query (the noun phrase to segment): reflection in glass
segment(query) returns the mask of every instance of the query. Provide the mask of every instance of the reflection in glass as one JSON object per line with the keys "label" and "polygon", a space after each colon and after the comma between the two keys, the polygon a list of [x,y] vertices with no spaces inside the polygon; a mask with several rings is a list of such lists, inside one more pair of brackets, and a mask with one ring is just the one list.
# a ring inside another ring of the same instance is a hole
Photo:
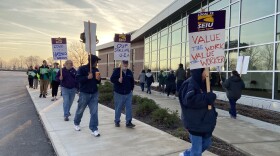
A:
{"label": "reflection in glass", "polygon": [[248,70],[272,70],[273,68],[273,61],[274,55],[273,48],[273,44],[269,44],[267,45],[259,46],[240,49],[240,55],[243,56],[250,56],[249,65]]}
{"label": "reflection in glass", "polygon": [[151,57],[151,61],[157,61],[158,60],[157,55],[157,51],[155,51],[151,53],[152,59]]}
{"label": "reflection in glass", "polygon": [[242,0],[241,7],[241,23],[242,23],[255,19],[274,13],[275,0]]}
{"label": "reflection in glass", "polygon": [[268,72],[254,73],[256,72],[251,73],[251,72],[246,73],[248,74],[244,74],[243,73],[242,78],[245,84],[245,90],[242,91],[242,95],[256,96],[259,97],[268,98],[272,98],[272,73]]}
{"label": "reflection in glass", "polygon": [[154,40],[150,43],[152,43],[151,47],[152,45],[152,51],[158,50],[157,49],[157,40]]}
{"label": "reflection in glass", "polygon": [[160,44],[160,48],[164,48],[167,47],[167,35],[163,36],[161,38]]}
{"label": "reflection in glass", "polygon": [[[277,15],[277,26],[276,39],[278,42],[280,39],[280,15]],[[279,3],[279,5],[280,5],[280,4]]]}
{"label": "reflection in glass", "polygon": [[230,29],[230,35],[229,48],[233,48],[238,47],[238,34],[239,36],[238,31],[238,27],[237,27]]}
{"label": "reflection in glass", "polygon": [[277,44],[276,45],[275,51],[276,59],[276,64],[275,62],[276,66],[275,64],[275,70],[280,70],[280,43],[279,43]]}
{"label": "reflection in glass", "polygon": [[164,61],[160,61],[160,63],[159,70],[163,70],[166,71],[167,69],[167,60],[162,60]]}
{"label": "reflection in glass", "polygon": [[160,49],[160,60],[168,59],[167,58],[167,48],[163,48],[165,49]]}
{"label": "reflection in glass", "polygon": [[228,68],[229,71],[236,70],[237,59],[238,53],[236,49],[234,50],[230,50],[229,53],[229,70]]}
{"label": "reflection in glass", "polygon": [[172,33],[172,45],[179,43],[181,43],[181,29],[177,30],[173,32]]}
{"label": "reflection in glass", "polygon": [[276,100],[280,100],[280,74],[278,71],[276,74],[275,72],[275,76],[274,89],[274,95]]}
{"label": "reflection in glass", "polygon": [[181,57],[181,44],[177,44],[177,45],[171,47],[171,58]]}
{"label": "reflection in glass", "polygon": [[212,89],[216,91],[224,91],[224,90],[221,85],[220,82],[222,78],[223,82],[226,78],[227,72],[223,72],[219,73],[220,72],[215,72],[212,70],[212,69],[210,70],[214,72],[212,72],[210,74],[210,84]]}
{"label": "reflection in glass", "polygon": [[178,59],[172,59],[171,62],[171,70],[175,70],[174,71],[178,69],[178,65],[180,64],[180,58],[176,58]]}
{"label": "reflection in glass", "polygon": [[238,24],[239,24],[239,3],[240,2],[236,3],[232,5],[231,6],[231,13],[230,22],[231,24],[229,25],[234,26]]}
{"label": "reflection in glass", "polygon": [[151,62],[151,70],[153,71],[157,71],[157,62]]}
{"label": "reflection in glass", "polygon": [[263,43],[272,42],[273,40],[273,35],[274,31],[273,30],[274,26],[274,22],[273,17],[270,17],[265,19],[251,23],[241,26],[240,37],[240,46],[245,46]]}
{"label": "reflection in glass", "polygon": [[151,53],[145,53],[145,59],[144,57],[145,62],[149,62],[150,61],[149,54]]}

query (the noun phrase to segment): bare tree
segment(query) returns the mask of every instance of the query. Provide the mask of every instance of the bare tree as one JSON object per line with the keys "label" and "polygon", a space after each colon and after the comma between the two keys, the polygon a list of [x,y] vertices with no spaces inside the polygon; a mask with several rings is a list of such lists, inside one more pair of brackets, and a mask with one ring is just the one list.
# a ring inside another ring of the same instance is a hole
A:
{"label": "bare tree", "polygon": [[24,62],[26,58],[25,57],[21,55],[20,57],[19,55],[19,59],[20,63],[19,61],[20,65],[20,68],[23,69]]}
{"label": "bare tree", "polygon": [[75,67],[78,67],[83,65],[87,63],[88,58],[88,54],[85,50],[85,45],[83,43],[77,42],[72,42],[70,45],[68,50],[69,58],[70,59],[73,61]]}
{"label": "bare tree", "polygon": [[12,66],[13,70],[17,70],[19,68],[20,64],[20,62],[18,58],[12,58],[10,61],[10,65]]}
{"label": "bare tree", "polygon": [[264,60],[264,65],[266,68],[266,70],[272,70],[273,66],[273,57],[274,55],[273,50],[273,46],[271,45],[265,45],[264,48],[264,56],[263,54]]}
{"label": "bare tree", "polygon": [[42,59],[38,56],[28,56],[30,57],[26,57],[24,62],[25,62],[26,67],[28,68],[29,66],[33,66],[40,65],[42,63]]}
{"label": "bare tree", "polygon": [[49,64],[51,64],[51,66],[54,62],[53,57],[51,57],[47,58],[48,65]]}

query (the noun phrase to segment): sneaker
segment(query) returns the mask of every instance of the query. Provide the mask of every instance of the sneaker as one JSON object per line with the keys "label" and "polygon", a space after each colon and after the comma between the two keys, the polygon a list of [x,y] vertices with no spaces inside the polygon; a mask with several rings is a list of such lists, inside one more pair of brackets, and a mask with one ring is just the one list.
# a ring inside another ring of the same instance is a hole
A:
{"label": "sneaker", "polygon": [[134,128],[136,126],[130,122],[127,124],[126,123],[126,127],[129,128]]}
{"label": "sneaker", "polygon": [[69,121],[69,118],[68,117],[64,117],[64,121]]}
{"label": "sneaker", "polygon": [[42,96],[42,94],[40,94],[39,97],[40,99]]}
{"label": "sneaker", "polygon": [[115,123],[115,127],[120,127],[120,123]]}
{"label": "sneaker", "polygon": [[46,98],[46,95],[43,95],[43,98]]}
{"label": "sneaker", "polygon": [[55,98],[52,98],[51,101],[55,101]]}
{"label": "sneaker", "polygon": [[180,156],[184,156],[184,152],[183,152],[178,155]]}
{"label": "sneaker", "polygon": [[81,130],[79,125],[75,125],[74,128],[76,131],[80,131]]}
{"label": "sneaker", "polygon": [[92,135],[96,136],[94,137],[99,137],[100,135],[99,131],[98,130],[94,130],[96,131],[92,132]]}

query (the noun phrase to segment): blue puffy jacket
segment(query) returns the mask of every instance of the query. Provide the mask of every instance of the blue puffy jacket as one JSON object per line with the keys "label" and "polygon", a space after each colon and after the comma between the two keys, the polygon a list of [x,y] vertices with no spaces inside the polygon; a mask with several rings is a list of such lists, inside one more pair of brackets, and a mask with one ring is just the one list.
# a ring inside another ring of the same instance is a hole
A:
{"label": "blue puffy jacket", "polygon": [[92,79],[88,79],[88,74],[90,70],[90,69],[89,65],[84,65],[79,68],[77,73],[76,78],[79,83],[79,91],[82,92],[92,94],[96,93],[98,91],[97,84],[98,84],[102,81],[95,78],[96,77],[95,73],[100,71],[96,68],[92,67],[93,78]]}
{"label": "blue puffy jacket", "polygon": [[[217,113],[214,106],[214,102],[216,98],[216,94],[212,92],[208,93],[206,91],[206,86],[205,82],[202,81],[202,75],[203,69],[193,69],[195,70],[191,70],[191,72],[192,76],[183,83],[181,89],[180,87],[179,95],[179,99],[182,111],[182,115],[181,116],[184,126],[192,135],[203,136],[211,136],[216,124],[217,117]],[[208,111],[208,105],[212,105],[212,109]]]}
{"label": "blue puffy jacket", "polygon": [[116,68],[113,72],[113,73],[110,79],[111,81],[114,85],[114,91],[120,94],[125,95],[131,93],[132,90],[133,92],[134,86],[134,79],[132,71],[128,69],[127,68],[126,73],[122,72],[122,75],[123,79],[122,83],[119,82],[120,74],[120,68]]}

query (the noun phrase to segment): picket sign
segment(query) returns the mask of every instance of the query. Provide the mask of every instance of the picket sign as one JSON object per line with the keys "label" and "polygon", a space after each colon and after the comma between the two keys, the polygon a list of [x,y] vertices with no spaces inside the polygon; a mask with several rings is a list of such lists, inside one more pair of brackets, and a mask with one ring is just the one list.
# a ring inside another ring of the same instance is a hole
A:
{"label": "picket sign", "polygon": [[241,76],[243,74],[247,74],[249,63],[250,56],[238,56],[236,70],[240,75]]}
{"label": "picket sign", "polygon": [[68,57],[67,52],[67,43],[66,38],[62,38],[58,37],[60,38],[51,38],[52,43],[53,57],[54,60],[60,60],[60,74],[62,77],[62,60],[67,60]]}

